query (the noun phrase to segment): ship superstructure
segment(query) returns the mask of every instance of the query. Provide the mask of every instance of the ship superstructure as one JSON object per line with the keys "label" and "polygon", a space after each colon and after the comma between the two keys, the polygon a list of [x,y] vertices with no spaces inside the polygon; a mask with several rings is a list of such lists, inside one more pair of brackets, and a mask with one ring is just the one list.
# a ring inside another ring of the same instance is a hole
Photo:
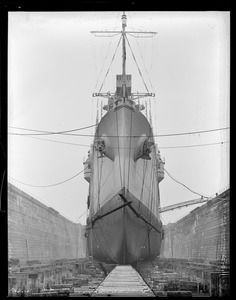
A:
{"label": "ship superstructure", "polygon": [[[142,112],[144,106],[137,101],[142,97],[154,97],[154,93],[132,93],[132,76],[126,73],[126,43],[128,43],[127,34],[141,33],[133,31],[126,31],[126,16],[123,12],[122,19],[122,31],[109,31],[109,33],[121,33],[120,41],[122,41],[122,74],[116,76],[116,91],[112,93],[96,93],[92,96],[108,98],[108,103],[102,108],[107,111],[97,125],[93,143],[90,149],[88,158],[84,163],[84,177],[89,183],[88,207],[89,213],[86,232],[89,255],[98,261],[107,263],[130,264],[142,260],[153,260],[159,255],[163,231],[159,213],[160,201],[159,184],[164,177],[163,167],[164,163],[161,158],[153,137],[153,131],[149,122]],[[140,32],[144,34],[156,34],[152,32]]]}

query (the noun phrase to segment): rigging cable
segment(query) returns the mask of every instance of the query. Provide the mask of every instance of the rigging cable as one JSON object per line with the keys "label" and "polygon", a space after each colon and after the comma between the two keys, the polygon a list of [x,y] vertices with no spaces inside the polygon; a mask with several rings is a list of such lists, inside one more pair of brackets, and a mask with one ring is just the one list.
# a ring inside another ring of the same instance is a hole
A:
{"label": "rigging cable", "polygon": [[94,89],[94,93],[96,89],[99,81],[99,79],[103,70],[105,63],[106,60],[108,56],[109,50],[111,45],[112,39],[110,39],[110,42],[108,48],[107,53],[102,66],[100,73],[98,77],[98,79]]}
{"label": "rigging cable", "polygon": [[91,239],[91,250],[92,262],[93,260],[93,232],[95,232],[93,229],[93,225],[91,228],[91,235],[90,233]]}
{"label": "rigging cable", "polygon": [[[154,187],[155,170],[153,166],[153,165],[152,163],[151,179],[150,189],[149,193],[150,197],[148,202],[151,202],[150,209],[151,213],[152,211],[153,208],[154,210],[154,199],[153,194],[154,189],[155,185]],[[152,217],[151,215],[150,221],[151,223]]]}
{"label": "rigging cable", "polygon": [[[100,190],[99,175],[99,167],[100,169],[99,163],[99,159],[98,155],[100,154],[99,151],[93,151],[94,157],[96,154],[97,170],[97,177],[96,175],[97,183],[97,201],[98,199],[97,206],[98,211],[100,207]],[[95,159],[94,160],[95,162]]]}
{"label": "rigging cable", "polygon": [[[110,176],[112,172],[112,169],[104,181],[100,188],[100,192],[101,190]],[[95,199],[98,195],[98,191],[95,197]]]}
{"label": "rigging cable", "polygon": [[[146,173],[147,167],[147,161],[145,160],[143,160],[143,177],[140,176],[138,172],[137,172],[140,177],[142,180],[142,185],[140,199],[138,208],[138,212],[140,215],[140,210],[141,202],[143,194],[143,188],[144,184],[146,187],[145,180]],[[136,238],[135,251],[135,252],[137,251],[138,253],[138,246],[139,234],[138,232],[138,237]]]}
{"label": "rigging cable", "polygon": [[[152,177],[154,172],[154,168],[152,167],[154,167],[153,162],[153,160],[151,160],[151,165],[150,176],[150,180],[149,184],[150,182],[150,187],[146,189],[149,191],[149,196],[151,193]],[[152,133],[152,129],[150,125],[149,131],[148,140],[150,139]],[[146,167],[148,162],[149,161],[146,161]],[[143,191],[142,193],[142,198],[143,196]],[[155,146],[155,143],[154,144]],[[143,186],[142,187],[143,189]]]}
{"label": "rigging cable", "polygon": [[91,125],[84,127],[78,128],[70,130],[54,132],[46,131],[31,129],[23,128],[19,127],[9,126],[9,128],[11,128],[23,130],[27,131],[40,132],[40,134],[24,134],[10,133],[8,134],[19,135],[50,135],[63,134],[71,132],[73,132],[86,129],[97,126],[99,124],[93,124],[95,125]]}
{"label": "rigging cable", "polygon": [[146,186],[145,182],[145,178],[147,169],[147,160],[144,160],[143,163],[143,174],[142,183],[141,192],[139,204],[139,214],[140,212],[140,206],[143,195],[143,189],[144,185]]}
{"label": "rigging cable", "polygon": [[137,38],[136,40],[137,44],[139,49],[140,55],[143,61],[143,64],[148,77],[150,85],[153,91],[154,91],[154,89],[152,85],[150,77],[148,73],[147,68],[144,61],[143,55],[142,55],[140,47]]}
{"label": "rigging cable", "polygon": [[[143,196],[143,192],[144,184],[145,186],[150,193],[150,189],[146,186],[145,179],[146,174],[147,170],[147,165],[148,161],[145,160],[144,162],[143,169],[143,178],[141,178],[140,174],[137,172],[140,177],[142,180],[142,187],[141,192],[139,206],[139,210],[140,208],[140,204]],[[150,126],[149,132],[148,139],[150,138],[152,131],[151,127]],[[151,173],[152,175],[153,165],[152,163]],[[144,166],[146,167],[144,172]]]}
{"label": "rigging cable", "polygon": [[[138,40],[137,38],[136,41],[136,42],[138,46],[141,57],[143,61],[144,66],[149,79],[150,84],[153,91],[154,91],[154,89],[151,82],[149,74],[147,70],[147,68],[144,62],[144,59],[139,45]],[[153,62],[153,58],[154,42],[152,44],[151,50],[152,48],[151,53],[151,57],[150,72],[152,71]],[[130,14],[129,13],[129,17],[132,24],[133,26],[133,22]],[[130,36],[132,36],[136,38],[136,36],[132,35]],[[156,39],[151,40],[153,41]]]}
{"label": "rigging cable", "polygon": [[[137,257],[139,254],[139,258],[137,259],[140,259],[141,255],[142,252],[145,247],[146,242],[149,234],[149,230],[150,230],[148,226],[149,225],[145,225],[147,226],[147,232],[145,236],[144,237],[143,243],[141,243],[141,247],[139,243],[140,248],[140,252],[138,251],[139,249],[137,244],[136,242],[135,252],[137,253]],[[140,236],[141,235],[137,236],[140,237]]]}
{"label": "rigging cable", "polygon": [[[153,135],[153,137],[161,137],[176,136],[194,134],[198,134],[212,132],[218,131],[225,130],[229,129],[231,127],[221,127],[223,128],[218,128],[214,129],[197,131],[185,132],[179,133],[161,134]],[[69,133],[66,132],[71,132],[71,131],[70,129],[69,131],[63,132],[48,132],[47,135],[54,134],[58,134],[74,136],[85,136],[90,137],[94,135],[75,134]],[[14,135],[36,135],[46,135],[44,134],[31,134],[13,133],[9,133],[7,134]],[[122,136],[116,135],[111,136],[109,135],[106,137],[124,137],[129,138],[130,136],[128,135]],[[135,135],[134,135],[131,137],[136,138],[141,137],[143,136]],[[81,129],[76,129],[72,130],[73,131],[81,130],[86,128],[79,128]],[[97,126],[98,124],[94,125],[90,125],[93,126]],[[31,131],[33,130],[28,129]]]}
{"label": "rigging cable", "polygon": [[84,214],[88,212],[88,209],[76,219],[75,223],[78,222],[79,219],[84,215],[86,215]]}
{"label": "rigging cable", "polygon": [[[169,149],[182,148],[186,148],[197,147],[204,146],[217,145],[221,144],[222,145],[226,143],[229,143],[229,141],[224,141],[213,143],[200,144],[188,145],[170,146],[158,147],[158,149]],[[73,145],[75,146],[90,147],[90,145],[65,142],[54,140],[52,140],[41,138],[30,136],[25,136],[23,137],[31,138],[35,139],[40,140],[57,143],[64,144]],[[115,149],[118,147],[108,146],[107,147],[107,148],[111,148]],[[129,148],[123,147],[121,148],[120,146],[120,149],[129,149]],[[134,149],[135,148],[130,148],[132,149]]]}
{"label": "rigging cable", "polygon": [[[155,182],[156,184],[155,177],[156,179],[155,174],[155,168],[153,163],[152,168],[152,180],[150,190],[149,192],[150,196],[151,201],[150,199],[151,204],[150,209],[150,210],[153,214],[154,216],[154,210],[157,205],[154,205],[158,203],[156,203],[154,203],[156,198],[156,201],[158,202],[158,196],[157,198],[154,197],[156,190],[155,188],[158,184],[158,182],[156,186]],[[150,224],[152,221],[152,215],[150,215]],[[153,213],[152,211],[153,209]]]}
{"label": "rigging cable", "polygon": [[100,200],[101,184],[102,177],[103,161],[103,156],[101,159],[100,175],[99,177],[99,168],[98,171],[98,209],[100,209]]}
{"label": "rigging cable", "polygon": [[[97,82],[95,86],[94,91],[96,90],[99,80],[99,79],[101,75],[105,65],[105,60],[106,62],[109,53],[110,45],[111,47],[112,38],[111,38],[109,43],[105,59],[104,59],[102,67],[100,73],[97,77],[98,77]],[[118,21],[119,13],[118,13],[115,26],[116,26]],[[112,37],[117,35],[120,33],[112,35],[110,36]],[[95,37],[97,37],[95,33],[93,32],[91,33],[93,33]],[[98,37],[102,37],[101,35]],[[96,63],[96,67],[97,69],[97,65]]]}
{"label": "rigging cable", "polygon": [[[130,136],[129,151],[129,155],[128,170],[128,178],[127,189],[129,189],[129,183],[130,169],[131,153],[131,138]],[[131,114],[130,121],[130,135],[131,137],[132,129],[132,120],[133,114],[132,110],[130,110]]]}
{"label": "rigging cable", "polygon": [[109,245],[106,240],[105,236],[101,227],[98,221],[98,225],[100,229],[103,236],[104,240],[111,255],[115,263],[116,260],[113,254]]}
{"label": "rigging cable", "polygon": [[65,142],[55,140],[51,140],[42,138],[40,138],[32,136],[25,136],[23,137],[31,138],[35,139],[40,140],[51,142],[57,143],[70,145],[77,146],[86,147],[90,147],[90,145],[83,144],[79,144],[75,143]]}
{"label": "rigging cable", "polygon": [[153,128],[152,119],[152,115],[151,110],[152,112],[151,101],[149,97],[149,119],[150,121],[149,122],[151,126],[151,128]]}
{"label": "rigging cable", "polygon": [[[107,251],[105,249],[98,236],[97,235],[96,230],[92,225],[91,229],[93,233],[94,232],[94,236],[99,244],[99,245],[96,246],[100,247],[98,246],[100,245],[102,249],[102,250],[106,257],[107,257]],[[91,247],[93,252],[92,239],[93,241],[93,234],[91,236]],[[92,255],[93,257],[93,254]]]}
{"label": "rigging cable", "polygon": [[[98,75],[98,71],[97,62],[96,49],[96,45],[94,39],[93,40],[93,48],[92,46],[93,50],[94,58],[95,70],[96,78],[98,78],[99,80]],[[94,110],[94,106],[96,106],[92,104],[96,101],[93,101],[93,99],[91,99],[92,113],[92,123],[93,121],[93,113],[95,118]],[[96,123],[98,123],[98,121],[96,118]],[[98,102],[98,97],[97,99],[97,104]],[[92,135],[92,132],[91,133]]]}
{"label": "rigging cable", "polygon": [[143,83],[148,93],[149,93],[148,89],[143,77],[139,67],[137,63],[136,59],[131,47],[129,42],[127,36],[125,36],[126,39],[129,47],[131,51],[132,55],[138,69],[140,75],[143,81]]}
{"label": "rigging cable", "polygon": [[179,148],[185,148],[196,147],[207,146],[212,145],[216,145],[220,144],[222,145],[226,143],[229,143],[229,141],[224,141],[226,142],[221,141],[223,142],[212,143],[204,144],[191,145],[175,146],[171,147],[173,146],[167,147],[159,147],[159,149],[169,149],[176,148],[174,149]]}
{"label": "rigging cable", "polygon": [[100,204],[100,198],[99,183],[99,161],[98,157],[99,153],[98,151],[93,151],[95,157],[96,154],[97,169],[97,174],[96,178],[97,182],[97,210],[99,210]]}
{"label": "rigging cable", "polygon": [[106,78],[110,70],[110,68],[115,56],[121,40],[122,36],[121,36],[118,42],[115,52],[113,56],[110,64],[106,73],[105,77],[101,86],[99,90],[99,94],[100,93],[104,84]]}
{"label": "rigging cable", "polygon": [[21,183],[21,184],[33,187],[38,187],[43,188],[56,186],[64,183],[67,182],[76,177],[86,170],[89,167],[85,167],[83,170],[69,178],[63,181],[59,182],[55,184],[47,185],[33,185],[22,182],[13,178],[14,177],[9,176],[9,177],[17,182]]}
{"label": "rigging cable", "polygon": [[[155,192],[154,199],[156,198],[158,199],[156,205],[155,204],[154,209],[156,209],[157,213],[158,214],[159,214],[159,210],[158,208],[160,205],[160,193],[159,186],[158,175],[159,174],[155,173],[156,175],[156,179],[158,183],[156,187]],[[157,156],[155,156],[155,163],[156,171],[158,170],[157,165],[158,167],[158,163]],[[157,144],[154,144],[155,152],[156,154],[158,150],[158,147],[155,145]]]}
{"label": "rigging cable", "polygon": [[122,173],[121,168],[120,153],[120,147],[119,142],[118,127],[118,122],[117,109],[116,112],[116,119],[117,135],[118,151],[119,167],[120,175],[121,187],[121,191],[122,189]]}
{"label": "rigging cable", "polygon": [[171,176],[167,170],[166,169],[165,167],[164,170],[172,180],[173,180],[186,188],[190,191],[193,192],[193,193],[205,198],[206,198],[208,197],[201,194],[194,191],[188,187],[184,184],[180,182]]}

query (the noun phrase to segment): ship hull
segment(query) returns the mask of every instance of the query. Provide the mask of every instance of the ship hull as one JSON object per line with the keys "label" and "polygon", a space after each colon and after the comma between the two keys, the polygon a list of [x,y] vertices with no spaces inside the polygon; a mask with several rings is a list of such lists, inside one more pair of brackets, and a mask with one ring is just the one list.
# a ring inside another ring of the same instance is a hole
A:
{"label": "ship hull", "polygon": [[[99,152],[97,147],[94,146],[90,153],[91,171],[89,194],[90,202],[90,213],[87,227],[88,247],[88,254],[98,261],[108,263],[130,264],[140,260],[152,260],[159,255],[161,243],[161,223],[159,213],[160,200],[157,173],[157,164],[156,151],[155,147],[152,148],[149,159],[142,159],[138,154],[145,140],[154,141],[151,127],[145,116],[141,112],[126,104],[120,104],[104,116],[97,127],[94,144],[99,139],[103,140],[105,147],[104,153]],[[119,194],[123,195],[127,201],[132,201],[132,203],[115,211],[110,214],[107,213],[125,204],[125,201]],[[101,220],[97,217],[106,214]],[[140,217],[136,216],[140,213]]]}
{"label": "ship hull", "polygon": [[[127,204],[125,207],[121,207],[124,202],[119,195],[122,191],[121,191],[111,199],[93,216],[94,224],[87,227],[88,250],[88,254],[98,261],[107,263],[126,264],[133,264],[142,261],[152,261],[160,254],[161,236],[161,225],[157,218],[152,214],[148,208],[144,205],[135,197],[132,194],[128,193],[125,198],[132,203],[130,205],[132,206],[133,210]],[[114,210],[114,209],[118,209],[101,219],[99,218]],[[134,212],[134,211],[139,213],[143,218],[138,217]],[[96,219],[99,215],[100,217]],[[147,221],[146,223],[143,219]]]}

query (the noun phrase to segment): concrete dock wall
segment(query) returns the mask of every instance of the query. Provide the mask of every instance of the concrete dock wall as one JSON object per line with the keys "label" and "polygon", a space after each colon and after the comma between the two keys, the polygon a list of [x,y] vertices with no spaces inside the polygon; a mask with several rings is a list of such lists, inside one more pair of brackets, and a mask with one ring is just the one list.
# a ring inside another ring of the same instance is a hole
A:
{"label": "concrete dock wall", "polygon": [[8,248],[9,258],[18,259],[22,262],[32,260],[46,261],[59,259],[84,258],[86,255],[86,240],[84,236],[84,228],[81,224],[77,224],[65,218],[52,208],[48,207],[16,187],[10,183],[8,183]]}
{"label": "concrete dock wall", "polygon": [[164,242],[162,248],[162,257],[169,258],[177,258],[193,260],[205,262],[215,262],[217,261],[222,263],[229,264],[229,206],[230,202],[229,197],[229,189],[216,198],[197,208],[192,211],[186,216],[177,222],[169,224],[164,228],[165,234]]}

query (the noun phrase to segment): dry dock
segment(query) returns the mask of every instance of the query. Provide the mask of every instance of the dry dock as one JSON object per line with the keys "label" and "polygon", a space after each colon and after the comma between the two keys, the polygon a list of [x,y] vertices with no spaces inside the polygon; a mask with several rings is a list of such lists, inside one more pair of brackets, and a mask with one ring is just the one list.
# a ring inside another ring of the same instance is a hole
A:
{"label": "dry dock", "polygon": [[8,296],[18,296],[22,294],[26,296],[59,296],[63,294],[70,297],[103,296],[146,296],[151,297],[155,296],[162,297],[177,296],[208,297],[212,296],[222,297],[230,295],[230,268],[229,241],[230,237],[229,226],[229,212],[230,200],[229,189],[222,193],[217,197],[191,212],[179,221],[165,226],[165,233],[160,257],[155,261],[146,263],[142,260],[135,262],[133,266],[108,265],[97,264],[92,257],[86,256],[86,239],[84,235],[84,227],[68,220],[53,209],[48,207],[13,185],[9,183],[8,192]]}

